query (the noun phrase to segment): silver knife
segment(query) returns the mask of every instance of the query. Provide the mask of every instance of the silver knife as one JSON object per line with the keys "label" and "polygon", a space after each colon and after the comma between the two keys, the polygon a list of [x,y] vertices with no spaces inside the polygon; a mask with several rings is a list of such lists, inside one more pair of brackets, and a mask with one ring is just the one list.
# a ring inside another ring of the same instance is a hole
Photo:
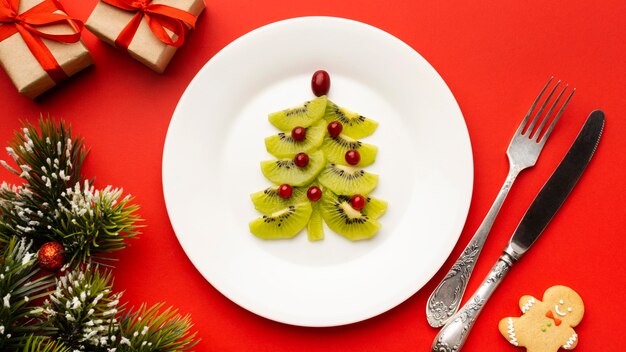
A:
{"label": "silver knife", "polygon": [[436,337],[432,346],[432,352],[455,352],[461,349],[477,317],[487,301],[514,263],[518,261],[537,239],[566,199],[586,168],[595,151],[601,136],[605,120],[603,111],[597,110],[590,114],[580,132],[564,158],[537,195],[516,229],[503,253],[473,296],[466,303],[449,321],[441,330]]}

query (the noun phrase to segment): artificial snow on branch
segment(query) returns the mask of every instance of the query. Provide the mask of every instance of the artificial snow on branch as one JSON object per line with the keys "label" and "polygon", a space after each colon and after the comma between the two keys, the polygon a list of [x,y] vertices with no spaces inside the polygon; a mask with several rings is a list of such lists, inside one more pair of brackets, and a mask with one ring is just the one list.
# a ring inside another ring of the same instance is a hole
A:
{"label": "artificial snow on branch", "polygon": [[122,189],[109,186],[97,190],[92,181],[83,177],[80,172],[83,161],[87,154],[82,138],[73,137],[69,126],[61,122],[56,123],[50,118],[41,118],[37,126],[24,122],[24,128],[17,133],[7,149],[12,164],[0,159],[0,164],[24,181],[21,185],[10,185],[4,182],[0,187],[0,351],[36,352],[163,352],[186,351],[194,347],[198,341],[189,316],[182,316],[173,308],[162,309],[163,303],[150,306],[142,305],[137,310],[129,309],[120,301],[122,293],[113,291],[113,274],[105,263],[113,258],[109,254],[124,249],[127,245],[126,240],[138,234],[139,224],[138,207],[129,195],[124,195]]}
{"label": "artificial snow on branch", "polygon": [[95,189],[92,180],[82,179],[80,172],[83,161],[87,154],[82,138],[74,138],[70,127],[61,122],[57,124],[51,118],[41,118],[37,127],[29,123],[24,123],[24,128],[16,133],[14,139],[6,150],[15,165],[13,166],[4,160],[0,161],[3,166],[23,180],[24,184],[17,186],[10,186],[4,183],[0,187],[0,212],[3,218],[0,224],[0,242],[7,242],[13,236],[28,238],[40,245],[45,242],[54,241],[63,245],[68,263],[73,264],[95,261],[103,262],[110,258],[107,254],[126,248],[126,240],[137,235],[139,217],[135,214],[139,207],[132,203],[132,198],[128,195],[123,197],[123,190],[109,186],[101,190]]}

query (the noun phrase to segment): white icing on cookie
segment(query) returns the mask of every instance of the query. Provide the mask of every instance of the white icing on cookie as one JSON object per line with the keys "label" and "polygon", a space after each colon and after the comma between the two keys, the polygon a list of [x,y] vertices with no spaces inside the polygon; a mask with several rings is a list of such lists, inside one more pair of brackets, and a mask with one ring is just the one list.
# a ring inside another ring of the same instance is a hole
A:
{"label": "white icing on cookie", "polygon": [[525,313],[532,307],[535,302],[535,301],[534,297],[531,297],[521,309],[523,314],[524,313]]}
{"label": "white icing on cookie", "polygon": [[510,316],[508,319],[507,331],[509,336],[509,342],[513,345],[518,346],[518,343],[514,329],[513,322],[512,318]]}
{"label": "white icing on cookie", "polygon": [[560,316],[564,316],[568,313],[564,312],[560,312],[558,308],[558,305],[555,305],[555,309],[554,307],[556,313]]}
{"label": "white icing on cookie", "polygon": [[571,349],[574,343],[575,343],[577,339],[577,335],[578,334],[574,333],[563,346],[564,349]]}

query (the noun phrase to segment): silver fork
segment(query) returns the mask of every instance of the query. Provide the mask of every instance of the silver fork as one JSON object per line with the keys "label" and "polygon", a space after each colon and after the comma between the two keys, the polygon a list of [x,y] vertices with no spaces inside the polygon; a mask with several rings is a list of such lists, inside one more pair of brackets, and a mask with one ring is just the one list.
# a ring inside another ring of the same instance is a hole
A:
{"label": "silver fork", "polygon": [[518,175],[521,171],[535,165],[536,161],[553,129],[573,95],[575,87],[571,92],[544,133],[544,128],[568,87],[567,83],[560,92],[540,124],[533,132],[541,116],[560,84],[560,80],[556,83],[539,109],[531,120],[531,116],[553,79],[551,77],[533,103],[514,135],[507,150],[507,154],[509,161],[509,171],[506,179],[487,215],[462,253],[441,282],[429,297],[426,308],[427,322],[433,327],[442,327],[455,314],[458,309],[469,279],[486,239],[498,213],[510,189]]}

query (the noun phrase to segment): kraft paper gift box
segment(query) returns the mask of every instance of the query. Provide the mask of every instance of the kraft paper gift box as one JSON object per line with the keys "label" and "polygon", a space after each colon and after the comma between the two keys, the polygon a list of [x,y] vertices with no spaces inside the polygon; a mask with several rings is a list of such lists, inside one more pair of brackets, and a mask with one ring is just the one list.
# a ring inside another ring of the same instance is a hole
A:
{"label": "kraft paper gift box", "polygon": [[[159,73],[163,73],[165,69],[188,33],[193,27],[198,15],[206,8],[203,0],[135,0],[102,0],[96,6],[86,22],[86,27],[101,40],[122,50],[127,50],[129,55]],[[168,44],[166,38],[178,43],[174,45]],[[182,29],[182,33],[177,34],[175,28]],[[161,40],[156,32],[162,31]],[[151,19],[153,27],[149,25],[148,19]]]}
{"label": "kraft paper gift box", "polygon": [[89,66],[93,63],[90,53],[81,40],[82,22],[69,18],[58,0],[0,0],[0,63],[20,93],[32,99],[58,84],[63,80]]}

